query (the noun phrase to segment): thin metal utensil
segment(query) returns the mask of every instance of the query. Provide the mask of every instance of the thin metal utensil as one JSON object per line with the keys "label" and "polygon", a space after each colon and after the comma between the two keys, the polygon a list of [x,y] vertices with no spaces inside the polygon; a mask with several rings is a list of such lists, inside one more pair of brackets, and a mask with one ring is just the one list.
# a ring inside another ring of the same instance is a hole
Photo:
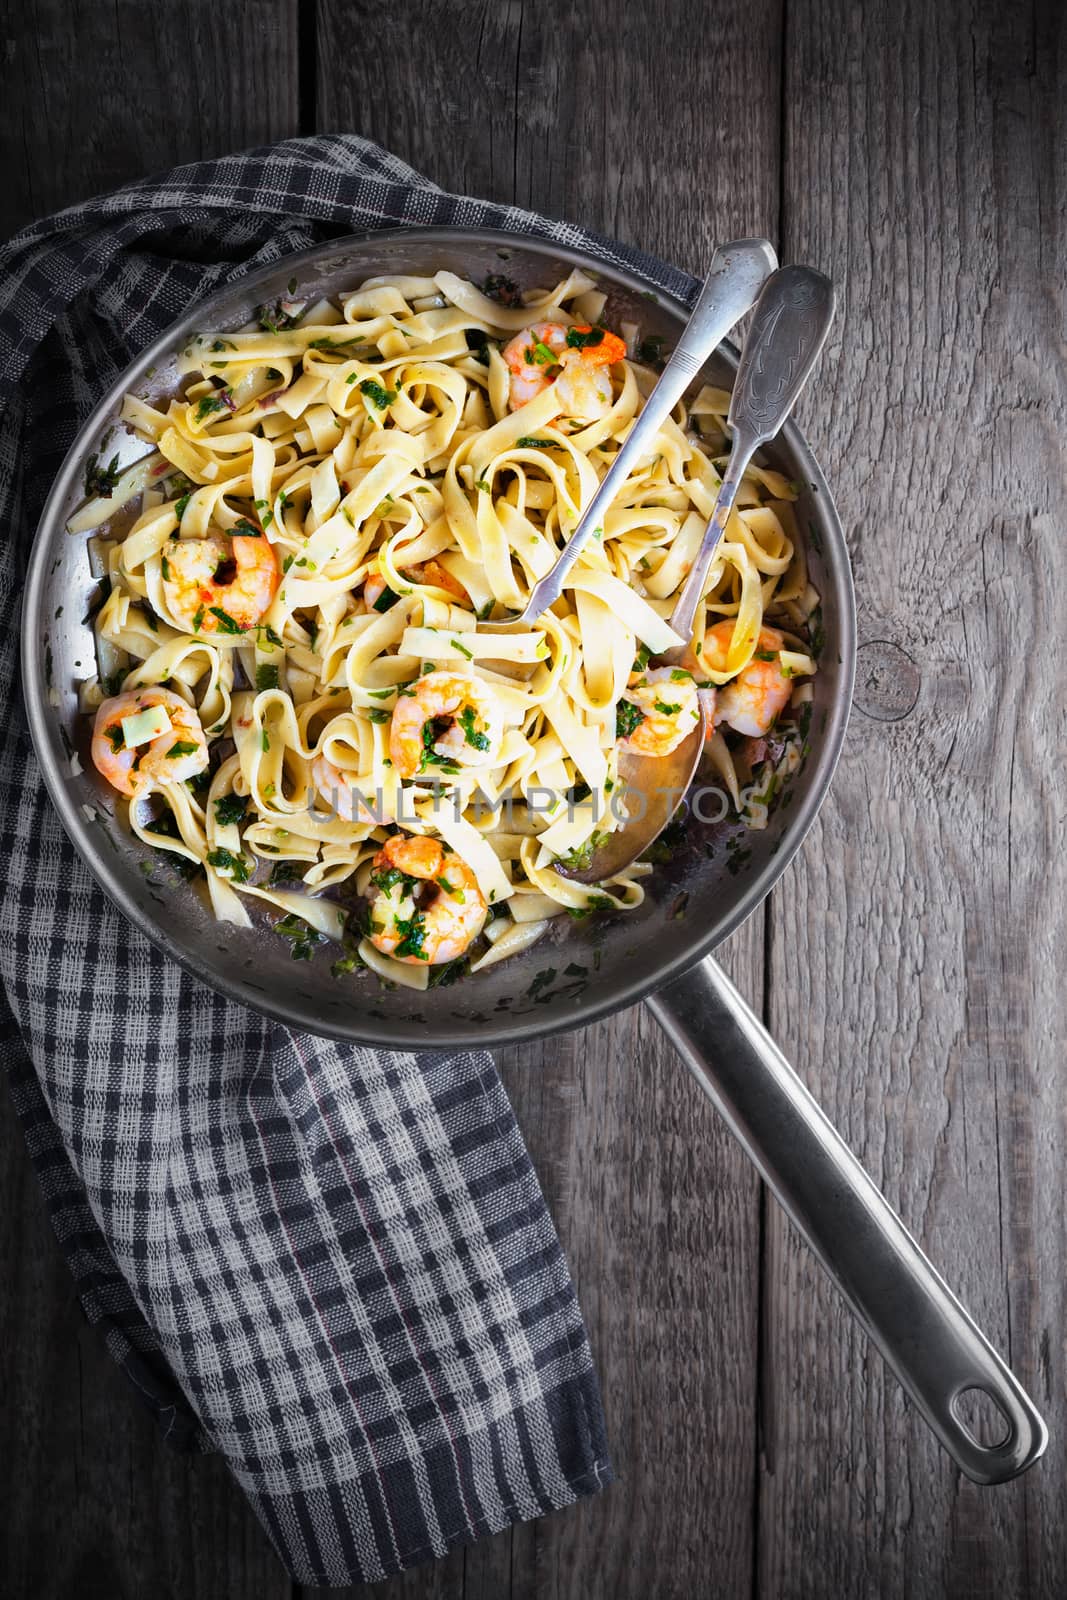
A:
{"label": "thin metal utensil", "polygon": [[[670,619],[671,628],[687,643],[656,657],[655,665],[680,666],[685,662],[697,606],[744,475],[757,449],[771,440],[788,417],[820,354],[833,318],[836,297],[829,278],[809,267],[787,266],[769,277],[759,297],[742,352],[727,418],[733,442],[729,463],[701,544]],[[706,713],[690,735],[669,754],[658,758],[620,752],[618,779],[611,802],[625,807],[625,817],[582,868],[556,868],[578,882],[598,882],[622,870],[648,848],[670,820],[693,779],[707,736]]]}
{"label": "thin metal utensil", "polygon": [[479,623],[482,630],[532,624],[562,595],[567,575],[598,527],[602,526],[606,512],[640,458],[649,451],[660,428],[703,365],[742,316],[751,309],[778,260],[772,245],[764,238],[734,240],[716,250],[712,264],[689,321],[660,376],[582,518],[552,569],[534,585],[523,612],[496,621]]}

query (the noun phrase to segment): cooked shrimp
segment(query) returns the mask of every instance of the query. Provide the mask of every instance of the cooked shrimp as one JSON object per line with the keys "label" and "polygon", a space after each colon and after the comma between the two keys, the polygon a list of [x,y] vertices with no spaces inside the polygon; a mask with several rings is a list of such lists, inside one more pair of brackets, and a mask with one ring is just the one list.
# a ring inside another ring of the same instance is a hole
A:
{"label": "cooked shrimp", "polygon": [[[415,583],[435,587],[442,590],[469,607],[471,598],[462,584],[441,564],[432,559],[426,562],[399,569],[411,576]],[[376,571],[368,576],[363,585],[363,598],[368,612],[376,609],[388,586],[380,571]]]}
{"label": "cooked shrimp", "polygon": [[[790,700],[794,685],[792,680],[782,669],[778,654],[784,644],[783,635],[776,629],[764,627],[759,632],[755,654],[737,676],[718,691],[715,720],[751,737],[759,737],[767,733]],[[734,623],[728,620],[709,629],[705,636],[703,658],[710,665],[725,658]]]}
{"label": "cooked shrimp", "polygon": [[504,348],[503,357],[510,371],[509,407],[515,411],[543,392],[550,382],[556,382],[564,415],[583,421],[593,421],[604,415],[613,401],[609,366],[625,358],[626,345],[618,336],[585,323],[569,328],[557,323],[540,322],[517,334]]}
{"label": "cooked shrimp", "polygon": [[496,761],[503,734],[502,708],[486,683],[477,679],[443,671],[434,671],[417,680],[399,696],[392,716],[389,744],[391,758],[400,776],[407,779],[425,771],[429,775],[453,775],[462,767],[489,767]]}
{"label": "cooked shrimp", "polygon": [[370,907],[370,940],[382,952],[406,963],[426,962],[432,964],[453,961],[462,955],[483,928],[488,908],[473,871],[461,858],[434,838],[399,834],[389,839],[372,861],[371,883],[376,891]]}
{"label": "cooked shrimp", "polygon": [[692,677],[680,669],[662,667],[646,672],[626,693],[619,703],[617,714],[617,728],[620,734],[620,749],[642,756],[664,756],[670,754],[697,727],[701,714],[698,689]]}
{"label": "cooked shrimp", "polygon": [[356,782],[355,774],[339,767],[324,755],[320,754],[311,763],[310,773],[313,786],[328,808],[344,821],[366,821],[377,818],[373,803],[367,800]]}
{"label": "cooked shrimp", "polygon": [[264,536],[211,534],[203,538],[171,539],[164,547],[161,558],[164,596],[173,618],[191,633],[228,634],[247,631],[262,619],[272,602],[280,578],[273,549]]}
{"label": "cooked shrimp", "polygon": [[[103,702],[96,713],[91,746],[92,760],[97,769],[113,788],[131,797],[147,787],[165,782],[182,782],[206,770],[209,761],[208,746],[198,714],[178,694],[159,686],[124,692]],[[122,720],[159,707],[169,720],[165,730],[128,747]]]}

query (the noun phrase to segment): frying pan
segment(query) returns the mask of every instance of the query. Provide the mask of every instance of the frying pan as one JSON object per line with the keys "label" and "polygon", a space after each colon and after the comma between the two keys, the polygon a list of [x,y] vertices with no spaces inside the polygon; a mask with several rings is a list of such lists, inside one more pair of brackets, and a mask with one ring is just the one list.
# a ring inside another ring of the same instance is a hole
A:
{"label": "frying pan", "polygon": [[[173,359],[193,331],[237,327],[297,278],[300,295],[330,295],[370,275],[451,271],[477,281],[501,271],[526,288],[553,283],[578,265],[593,274],[608,297],[604,318],[613,327],[629,321],[672,342],[688,314],[684,305],[630,273],[555,243],[489,230],[407,229],[345,237],[258,269],[201,302],[140,356],[100,402],[71,449],[45,508],[30,563],[23,621],[24,688],[31,731],[48,790],[73,844],[118,908],[170,956],[215,989],[298,1029],[388,1048],[506,1044],[584,1025],[644,998],[957,1463],[977,1483],[1005,1482],[1040,1456],[1048,1437],[1039,1414],[822,1115],[756,1018],[709,955],[763,900],[798,849],[825,794],[841,749],[852,692],[855,654],[855,612],[847,550],[827,483],[795,425],[786,425],[765,458],[801,486],[797,512],[821,606],[822,641],[805,762],[761,833],[690,819],[667,849],[638,911],[582,923],[560,918],[542,943],[474,977],[420,994],[383,987],[366,971],[334,979],[328,950],[299,963],[267,925],[221,933],[197,897],[163,867],[144,875],[145,849],[115,818],[110,795],[85,757],[85,719],[78,717],[77,682],[94,668],[94,636],[84,619],[93,585],[83,540],[66,533],[66,520],[82,499],[85,463],[92,452],[127,464],[145,451],[116,421],[124,392],[163,402],[179,384]],[[993,1406],[1002,1438],[984,1443],[966,1420],[965,1395],[978,1389]],[[738,356],[725,344],[704,369],[704,380],[729,388]]]}

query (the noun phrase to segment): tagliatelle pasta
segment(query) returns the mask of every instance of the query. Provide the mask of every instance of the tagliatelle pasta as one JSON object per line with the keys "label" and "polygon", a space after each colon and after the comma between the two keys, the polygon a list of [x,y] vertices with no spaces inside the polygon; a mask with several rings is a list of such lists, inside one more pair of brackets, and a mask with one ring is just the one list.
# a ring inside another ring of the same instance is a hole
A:
{"label": "tagliatelle pasta", "polygon": [[[718,493],[729,395],[707,386],[665,424],[571,572],[562,599],[533,626],[489,628],[521,609],[574,530],[655,380],[656,343],[631,350],[598,323],[605,297],[577,270],[550,289],[523,295],[499,279],[481,288],[452,276],[373,278],[336,302],[280,301],[243,329],[197,335],[179,357],[183,393],[162,406],[128,395],[122,419],[151,450],[129,469],[95,470],[97,492],[69,524],[87,534],[102,592],[95,620],[100,676],[82,687],[83,709],[95,713],[93,761],[128,802],[132,830],[200,876],[218,919],[245,926],[256,903],[283,913],[278,926],[302,957],[322,938],[347,939],[342,969],[361,962],[386,978],[423,989],[441,964],[467,958],[475,971],[527,946],[559,917],[639,906],[648,861],[592,887],[560,875],[556,862],[581,863],[614,825],[619,753],[662,754],[697,724],[702,696],[714,726],[707,758],[749,825],[763,826],[777,779],[799,760],[803,704],[814,667],[809,623],[817,603],[792,514],[795,487],[769,468],[750,468],[708,578],[685,669],[656,668],[650,658],[680,642],[668,621]],[[369,917],[354,934],[354,905],[369,905]]]}

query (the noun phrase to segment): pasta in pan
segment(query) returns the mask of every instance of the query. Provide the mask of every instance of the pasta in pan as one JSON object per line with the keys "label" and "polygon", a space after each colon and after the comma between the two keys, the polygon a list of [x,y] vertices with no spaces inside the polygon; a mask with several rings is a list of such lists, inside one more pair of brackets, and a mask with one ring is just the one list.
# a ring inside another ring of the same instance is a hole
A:
{"label": "pasta in pan", "polygon": [[129,469],[92,467],[91,498],[68,526],[87,534],[101,588],[95,622],[100,674],[81,688],[97,769],[129,803],[130,825],[144,843],[167,850],[201,880],[218,920],[245,926],[256,900],[276,909],[297,956],[353,927],[352,907],[366,908],[341,969],[361,962],[388,979],[423,989],[442,965],[464,959],[474,971],[533,943],[556,917],[639,906],[648,861],[591,887],[559,874],[557,862],[579,863],[614,825],[619,752],[666,754],[709,711],[708,760],[744,820],[760,827],[775,784],[798,760],[812,672],[811,617],[817,605],[792,512],[796,488],[771,469],[750,467],[706,587],[684,671],[649,664],[678,640],[667,620],[700,541],[719,486],[729,394],[706,386],[662,428],[571,573],[563,598],[532,627],[488,628],[520,610],[575,528],[656,377],[658,343],[601,326],[605,296],[577,270],[553,288],[523,295],[502,278],[479,287],[453,276],[371,278],[337,302],[282,299],[241,330],[196,336],[178,360],[184,391],[163,408],[129,394],[121,417],[153,449]]}

